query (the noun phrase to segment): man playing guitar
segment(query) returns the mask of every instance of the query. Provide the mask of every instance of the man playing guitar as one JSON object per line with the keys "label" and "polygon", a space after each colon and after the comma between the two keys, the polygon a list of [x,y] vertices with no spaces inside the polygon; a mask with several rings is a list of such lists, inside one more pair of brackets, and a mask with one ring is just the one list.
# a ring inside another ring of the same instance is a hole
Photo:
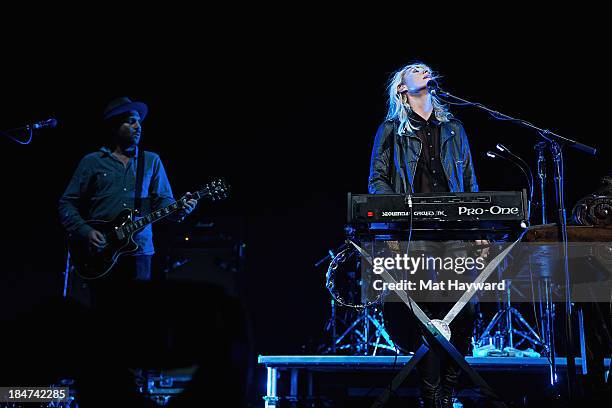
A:
{"label": "man playing guitar", "polygon": [[[101,251],[109,244],[105,235],[90,225],[86,220],[109,220],[127,208],[134,210],[134,219],[165,207],[174,202],[172,191],[160,158],[156,153],[140,150],[141,124],[148,111],[147,105],[122,97],[110,102],[104,112],[104,124],[109,137],[109,146],[87,155],[81,161],[59,202],[59,212],[61,223],[72,239],[85,240],[91,249]],[[122,280],[142,280],[146,281],[151,279],[151,260],[154,253],[152,234],[152,226],[148,224],[133,234],[133,241],[138,247],[135,251],[119,259],[113,269],[112,278]],[[179,222],[196,207],[197,201],[188,192],[181,203],[180,209],[167,217]]]}

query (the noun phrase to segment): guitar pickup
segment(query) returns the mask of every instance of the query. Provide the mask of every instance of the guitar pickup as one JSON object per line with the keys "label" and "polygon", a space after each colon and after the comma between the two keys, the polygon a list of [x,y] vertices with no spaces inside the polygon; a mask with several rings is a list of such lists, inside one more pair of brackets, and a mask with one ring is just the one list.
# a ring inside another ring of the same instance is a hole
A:
{"label": "guitar pickup", "polygon": [[114,231],[115,231],[116,237],[118,240],[122,240],[126,238],[126,236],[123,230],[124,229],[120,227],[116,227]]}

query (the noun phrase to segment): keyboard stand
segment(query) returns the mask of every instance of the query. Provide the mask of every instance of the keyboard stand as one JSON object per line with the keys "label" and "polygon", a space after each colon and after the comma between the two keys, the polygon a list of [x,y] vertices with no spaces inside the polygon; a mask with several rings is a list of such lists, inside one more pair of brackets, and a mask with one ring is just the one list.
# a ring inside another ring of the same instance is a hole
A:
{"label": "keyboard stand", "polygon": [[[449,342],[413,299],[404,290],[396,290],[395,292],[414,314],[419,322],[425,330],[423,331],[428,343],[439,345],[458,365],[468,376],[473,383],[477,386],[484,397],[489,398],[494,407],[507,408],[506,404],[502,400],[476,371],[469,365],[462,354]],[[429,350],[428,346],[424,344],[419,348],[415,354],[396,376],[392,381],[391,386],[383,392],[373,404],[371,408],[379,408],[384,406],[393,392],[400,386],[417,364]],[[474,282],[484,282],[497,267],[504,258],[521,239],[521,237],[494,258],[480,274]],[[467,290],[448,313],[442,321],[448,325],[455,318],[476,292],[476,290]],[[348,240],[372,266],[372,256],[353,241]],[[389,283],[397,283],[384,267],[381,276]]]}

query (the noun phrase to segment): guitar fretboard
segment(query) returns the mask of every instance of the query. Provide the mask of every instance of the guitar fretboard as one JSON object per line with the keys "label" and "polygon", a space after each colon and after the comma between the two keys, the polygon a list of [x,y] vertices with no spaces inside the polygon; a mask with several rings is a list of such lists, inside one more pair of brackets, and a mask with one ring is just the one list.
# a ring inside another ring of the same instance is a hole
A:
{"label": "guitar fretboard", "polygon": [[[122,232],[126,235],[136,232],[144,227],[161,219],[181,209],[182,205],[180,200],[161,209],[148,214],[140,219],[127,223],[121,227]],[[227,192],[227,187],[224,181],[218,179],[218,181],[210,183],[204,188],[190,195],[197,200],[206,197],[222,196],[226,196]]]}
{"label": "guitar fretboard", "polygon": [[151,213],[137,220],[127,224],[122,227],[126,233],[130,233],[135,232],[143,228],[147,225],[157,221],[167,216],[180,209],[180,204],[177,202],[171,204],[166,207]]}

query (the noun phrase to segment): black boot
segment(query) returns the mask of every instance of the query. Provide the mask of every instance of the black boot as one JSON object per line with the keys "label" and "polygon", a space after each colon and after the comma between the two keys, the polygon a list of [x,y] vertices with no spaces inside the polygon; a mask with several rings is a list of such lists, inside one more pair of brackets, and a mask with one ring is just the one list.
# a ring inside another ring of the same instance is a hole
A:
{"label": "black boot", "polygon": [[439,400],[440,408],[453,408],[453,388],[450,386],[446,385],[442,385],[440,388],[439,395]]}
{"label": "black boot", "polygon": [[422,408],[438,408],[438,405],[435,398],[422,398],[424,397],[420,398],[420,402],[419,407]]}
{"label": "black boot", "polygon": [[453,361],[448,361],[444,371],[443,377],[441,383],[439,387],[438,396],[439,403],[441,408],[453,408],[453,397],[454,391],[459,384],[460,374],[461,376],[461,370],[457,364]]}
{"label": "black boot", "polygon": [[421,382],[421,402],[420,406],[423,408],[438,408],[438,402],[440,390],[440,386],[431,384],[425,381]]}

